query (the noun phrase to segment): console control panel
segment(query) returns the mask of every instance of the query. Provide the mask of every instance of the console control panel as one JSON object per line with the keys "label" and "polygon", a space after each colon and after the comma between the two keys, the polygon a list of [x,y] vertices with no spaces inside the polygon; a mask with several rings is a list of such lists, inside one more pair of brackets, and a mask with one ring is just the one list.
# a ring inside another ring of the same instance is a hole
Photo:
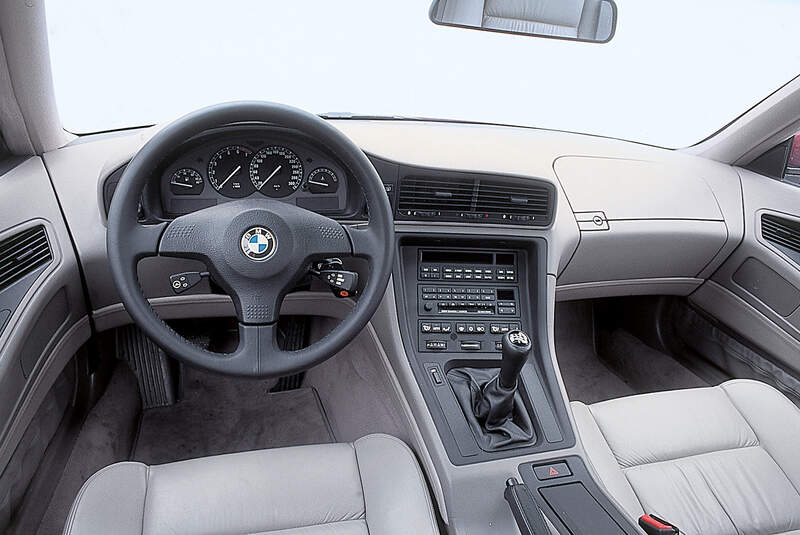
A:
{"label": "console control panel", "polygon": [[512,330],[520,329],[520,322],[468,321],[434,321],[420,320],[419,324],[418,335],[420,341],[418,350],[428,352],[496,352],[502,350],[501,339],[503,334]]}
{"label": "console control panel", "polygon": [[416,270],[417,315],[418,319],[417,332],[418,350],[422,352],[500,352],[500,339],[505,332],[522,327],[520,277],[517,251],[455,251],[423,249],[418,252]]}
{"label": "console control panel", "polygon": [[419,315],[442,314],[473,315],[491,316],[495,315],[514,316],[518,313],[517,289],[513,287],[503,288],[492,286],[479,287],[475,286],[435,286],[419,285],[418,290]]}

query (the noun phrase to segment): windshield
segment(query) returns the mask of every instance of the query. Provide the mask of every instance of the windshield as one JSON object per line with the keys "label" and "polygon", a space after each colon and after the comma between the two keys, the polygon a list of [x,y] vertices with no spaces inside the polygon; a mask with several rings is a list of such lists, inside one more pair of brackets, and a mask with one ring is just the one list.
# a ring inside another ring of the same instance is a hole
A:
{"label": "windshield", "polygon": [[380,1],[371,0],[215,1],[211,0],[111,2],[107,0],[47,0],[46,11],[56,96],[64,127],[73,132],[84,133],[157,123],[204,105],[238,99],[268,100],[294,105],[316,113],[331,112],[433,118],[520,125],[604,135],[668,147],[688,146],[710,135],[791,79],[799,69],[795,24],[800,18],[800,2],[789,0],[740,1],[732,0],[672,0],[667,7],[662,2],[619,0],[616,36],[607,44],[572,42],[434,25],[428,18],[429,0]]}

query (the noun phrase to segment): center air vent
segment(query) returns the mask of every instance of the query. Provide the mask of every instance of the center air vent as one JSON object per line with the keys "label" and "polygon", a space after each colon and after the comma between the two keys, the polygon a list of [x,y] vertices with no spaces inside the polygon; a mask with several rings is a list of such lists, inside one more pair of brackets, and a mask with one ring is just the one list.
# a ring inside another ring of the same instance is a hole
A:
{"label": "center air vent", "polygon": [[462,212],[470,211],[472,205],[475,181],[468,178],[439,178],[417,177],[406,177],[401,182],[398,201],[398,209],[407,215],[412,216],[419,212],[427,213],[434,211]]}
{"label": "center air vent", "polygon": [[0,291],[8,287],[52,260],[52,254],[44,227],[40,225],[16,234],[0,242]]}
{"label": "center air vent", "polygon": [[800,222],[795,221],[773,215],[765,214],[761,216],[761,233],[763,238],[796,261],[800,264]]}
{"label": "center air vent", "polygon": [[552,219],[554,188],[551,183],[540,180],[520,178],[486,178],[477,175],[463,176],[414,176],[405,176],[400,181],[397,210],[400,219],[431,219],[443,221],[461,221],[548,226]]}
{"label": "center air vent", "polygon": [[481,180],[478,187],[476,207],[476,212],[505,216],[510,219],[521,222],[540,221],[549,221],[552,202],[552,188],[536,182],[532,183],[516,181],[516,182]]}

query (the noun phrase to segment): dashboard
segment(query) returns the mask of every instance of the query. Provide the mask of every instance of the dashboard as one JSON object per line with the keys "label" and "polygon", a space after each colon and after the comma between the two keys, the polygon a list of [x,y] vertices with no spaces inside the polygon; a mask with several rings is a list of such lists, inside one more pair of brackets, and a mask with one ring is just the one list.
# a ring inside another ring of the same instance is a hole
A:
{"label": "dashboard", "polygon": [[[214,130],[188,141],[176,149],[160,168],[159,179],[144,191],[143,202],[148,214],[168,219],[226,202],[246,198],[269,198],[296,205],[331,217],[346,218],[360,213],[362,204],[360,188],[342,164],[323,147],[298,133],[288,130],[245,125]],[[119,179],[124,168],[120,168],[109,180]],[[109,201],[113,190],[108,192]]]}

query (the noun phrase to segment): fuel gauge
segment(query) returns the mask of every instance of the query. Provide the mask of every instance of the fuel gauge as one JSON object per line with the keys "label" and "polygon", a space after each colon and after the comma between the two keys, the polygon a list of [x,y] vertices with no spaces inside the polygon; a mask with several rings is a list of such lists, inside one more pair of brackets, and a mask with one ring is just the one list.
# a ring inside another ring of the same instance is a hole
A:
{"label": "fuel gauge", "polygon": [[189,168],[182,168],[173,173],[170,179],[170,189],[173,194],[178,195],[198,195],[203,192],[204,184],[203,176],[196,170]]}
{"label": "fuel gauge", "polygon": [[338,189],[338,179],[336,175],[330,168],[321,167],[312,171],[309,175],[306,181],[308,189],[312,194],[329,193],[335,193]]}

